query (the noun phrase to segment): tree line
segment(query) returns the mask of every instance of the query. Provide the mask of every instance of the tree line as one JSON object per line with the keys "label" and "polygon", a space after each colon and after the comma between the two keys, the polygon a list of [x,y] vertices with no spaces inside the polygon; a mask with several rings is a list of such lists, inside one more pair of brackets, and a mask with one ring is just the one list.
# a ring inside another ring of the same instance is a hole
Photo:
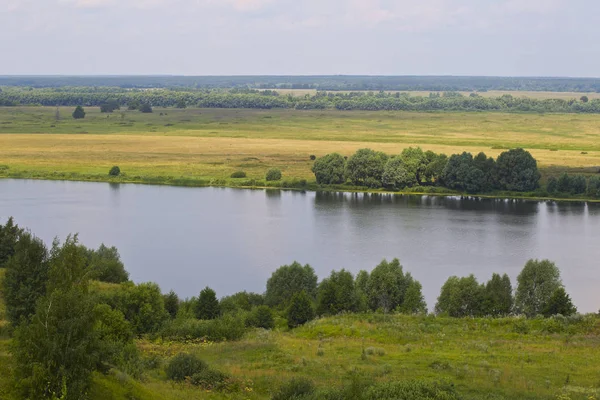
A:
{"label": "tree line", "polygon": [[[355,275],[346,270],[334,271],[319,282],[313,267],[295,262],[276,269],[268,280],[264,294],[241,292],[220,298],[210,287],[204,287],[196,298],[180,299],[174,291],[164,294],[156,283],[131,283],[116,248],[102,245],[97,249],[90,249],[80,244],[77,235],[71,235],[62,243],[56,239],[49,248],[32,233],[21,228],[10,218],[0,229],[0,267],[6,270],[2,290],[13,339],[12,351],[15,361],[15,385],[25,398],[54,398],[79,399],[89,386],[93,371],[105,373],[114,367],[135,376],[144,367],[133,341],[136,336],[146,335],[172,340],[205,339],[213,341],[239,339],[251,327],[293,329],[319,316],[361,312],[420,314],[428,313],[421,285],[397,260],[383,261],[370,271],[362,270]],[[518,277],[515,291],[508,276],[495,274],[486,284],[479,284],[474,276],[449,278],[443,286],[434,309],[435,314],[456,317],[503,316],[521,314],[531,317],[575,314],[576,310],[561,281],[559,268],[548,260],[529,260]]]}
{"label": "tree line", "polygon": [[576,92],[600,92],[600,78],[554,78],[532,77],[493,77],[471,76],[370,76],[352,75],[322,76],[269,76],[264,76],[0,76],[0,86],[15,86],[40,88],[47,87],[57,88],[78,86],[101,87],[111,86],[125,88],[235,88],[296,89],[340,90],[388,90],[411,91],[476,91],[499,90]]}
{"label": "tree line", "polygon": [[579,113],[600,113],[600,99],[589,100],[587,96],[583,96],[579,99],[539,99],[515,97],[509,94],[498,97],[483,97],[476,93],[465,96],[457,92],[432,93],[428,96],[413,96],[408,93],[366,92],[318,92],[314,95],[297,96],[280,94],[270,90],[263,91],[251,89],[134,89],[89,87],[85,88],[39,88],[5,87],[0,93],[0,105],[5,106],[26,105],[59,106],[102,106],[109,103],[114,103],[121,107],[144,104],[154,107],[181,107],[273,109],[275,108],[309,110],[329,109],[342,110],[434,111],[477,111]]}
{"label": "tree line", "polygon": [[500,154],[496,159],[487,156],[482,152],[475,156],[467,152],[449,156],[416,148],[408,147],[398,155],[390,156],[384,153],[365,148],[359,150],[348,158],[336,153],[328,154],[315,160],[312,170],[315,175],[317,183],[325,185],[350,183],[356,186],[394,190],[423,186],[437,186],[468,193],[481,193],[497,190],[519,192],[533,191],[539,187],[540,174],[535,160],[530,153],[522,149],[511,149]]}

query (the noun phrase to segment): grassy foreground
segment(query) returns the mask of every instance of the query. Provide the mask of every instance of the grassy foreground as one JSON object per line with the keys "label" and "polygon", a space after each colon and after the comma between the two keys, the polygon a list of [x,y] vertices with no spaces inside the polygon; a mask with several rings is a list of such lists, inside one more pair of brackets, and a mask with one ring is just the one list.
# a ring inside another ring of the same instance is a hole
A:
{"label": "grassy foreground", "polygon": [[59,108],[60,119],[56,120],[56,109],[49,107],[0,108],[0,177],[22,177],[82,180],[109,180],[107,174],[110,166],[119,165],[125,174],[121,181],[160,183],[167,181],[183,180],[196,185],[219,184],[235,186],[239,181],[229,178],[233,171],[244,170],[249,179],[261,180],[269,168],[276,167],[282,170],[284,179],[314,181],[310,155],[320,156],[335,151],[349,156],[359,148],[368,147],[396,155],[407,146],[420,146],[424,149],[450,154],[465,151],[475,152],[483,151],[490,156],[496,156],[505,149],[522,147],[532,152],[546,176],[566,169],[579,172],[596,173],[600,164],[600,116],[572,114],[434,113],[386,112],[210,109],[155,109],[153,114],[143,114],[137,111],[118,111],[112,114],[101,114],[97,108],[88,108],[85,120],[73,120],[70,115],[72,108]]}
{"label": "grassy foreground", "polygon": [[[146,366],[141,379],[136,380],[118,371],[112,371],[107,375],[96,374],[89,394],[90,400],[219,399],[268,399],[278,386],[292,377],[301,376],[313,380],[320,388],[344,386],[353,381],[380,382],[416,379],[453,383],[464,399],[597,399],[600,393],[600,318],[589,316],[577,321],[509,318],[499,319],[457,319],[440,317],[364,314],[341,316],[319,319],[295,330],[279,329],[274,331],[252,330],[240,341],[220,343],[193,341],[183,343],[144,339],[136,340]],[[229,374],[240,383],[241,390],[230,393],[205,391],[189,384],[176,384],[166,380],[163,368],[169,358],[180,352],[196,353],[213,367]],[[11,399],[11,360],[9,350],[10,340],[5,328],[0,331],[0,399]],[[0,325],[5,326],[4,307],[0,304]],[[0,282],[4,273],[0,269]]]}

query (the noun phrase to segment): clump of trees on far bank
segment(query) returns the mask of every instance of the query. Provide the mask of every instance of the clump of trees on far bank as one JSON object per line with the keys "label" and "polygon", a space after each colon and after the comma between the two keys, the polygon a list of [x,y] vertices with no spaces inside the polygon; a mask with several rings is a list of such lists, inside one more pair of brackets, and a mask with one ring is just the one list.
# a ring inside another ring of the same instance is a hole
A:
{"label": "clump of trees on far bank", "polygon": [[481,193],[496,190],[525,192],[536,190],[539,186],[540,174],[537,167],[537,163],[530,153],[522,149],[514,149],[502,152],[496,160],[481,152],[474,157],[471,153],[465,152],[448,157],[447,155],[410,147],[403,150],[401,154],[392,156],[369,149],[361,149],[347,159],[336,152],[316,159],[312,168],[318,184],[342,184],[348,181],[353,185],[394,190],[423,186],[438,186],[469,193]]}
{"label": "clump of trees on far bank", "polygon": [[[139,375],[143,363],[132,340],[137,336],[175,340],[239,340],[250,328],[273,329],[294,329],[319,316],[358,312],[420,314],[427,313],[421,285],[396,259],[382,261],[370,271],[362,270],[355,275],[345,270],[333,271],[319,282],[313,267],[295,262],[276,269],[267,282],[265,294],[239,292],[219,299],[213,289],[206,287],[195,297],[181,300],[173,290],[164,295],[156,283],[131,283],[116,248],[102,245],[97,249],[90,249],[80,244],[77,236],[68,236],[64,243],[55,240],[50,248],[28,231],[22,229],[10,218],[0,229],[0,267],[6,270],[2,290],[13,340],[16,386],[24,398],[49,399],[54,398],[81,399],[88,390],[93,372],[105,373],[115,368],[133,376]],[[457,317],[524,315],[528,317],[571,316],[577,311],[560,278],[560,270],[549,260],[529,260],[519,275],[515,290],[508,275],[493,274],[489,282],[480,284],[474,276],[449,278],[441,289],[435,309],[436,314]],[[195,357],[179,356],[171,360],[166,371],[168,378],[179,382],[189,376],[192,384],[208,390],[228,387],[231,383],[226,375],[212,369]],[[419,171],[422,180],[428,172]]]}

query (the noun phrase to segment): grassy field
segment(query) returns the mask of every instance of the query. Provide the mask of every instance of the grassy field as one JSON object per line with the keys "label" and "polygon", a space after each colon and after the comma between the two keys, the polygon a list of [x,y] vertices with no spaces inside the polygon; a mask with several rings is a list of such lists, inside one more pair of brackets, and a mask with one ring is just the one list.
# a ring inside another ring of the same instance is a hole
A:
{"label": "grassy field", "polygon": [[0,176],[49,176],[55,173],[105,176],[112,165],[117,165],[130,177],[171,177],[187,179],[228,179],[232,172],[243,169],[250,178],[261,179],[269,167],[281,168],[285,178],[312,179],[310,155],[321,156],[334,150],[348,156],[361,147],[369,147],[395,155],[407,146],[420,146],[424,149],[450,154],[465,151],[480,152],[495,156],[507,148],[523,147],[531,151],[543,169],[552,170],[568,168],[596,172],[600,163],[600,115],[560,114],[444,113],[306,111],[284,110],[190,109],[155,109],[153,114],[143,114],[136,111],[124,111],[102,115],[97,108],[88,108],[85,120],[73,120],[70,116],[71,108],[59,108],[60,119],[56,119],[54,108],[19,107],[15,108],[0,108],[0,169]]}

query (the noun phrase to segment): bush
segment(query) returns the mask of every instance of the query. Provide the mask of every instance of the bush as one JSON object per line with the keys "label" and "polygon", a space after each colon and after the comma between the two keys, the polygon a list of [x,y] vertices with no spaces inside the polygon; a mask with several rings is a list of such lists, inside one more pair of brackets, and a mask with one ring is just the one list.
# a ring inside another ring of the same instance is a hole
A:
{"label": "bush", "polygon": [[315,159],[316,161],[316,156],[314,155],[310,155],[310,160],[314,161]]}
{"label": "bush", "polygon": [[273,314],[270,308],[266,306],[257,306],[252,312],[246,321],[246,325],[252,327],[268,329],[274,329],[275,325]]}
{"label": "bush", "polygon": [[110,169],[109,174],[111,176],[119,176],[121,172],[120,168],[118,166],[114,166]]}
{"label": "bush", "polygon": [[276,168],[271,168],[273,169],[268,170],[266,174],[266,181],[278,181],[282,178],[282,174],[280,170]]}
{"label": "bush", "polygon": [[146,104],[142,104],[139,108],[139,111],[143,113],[152,113],[153,111],[151,105],[147,103],[144,103]]}
{"label": "bush", "polygon": [[110,100],[100,105],[100,111],[103,113],[111,113],[116,110],[120,110],[120,106],[118,102],[114,100]]}
{"label": "bush", "polygon": [[207,363],[200,359],[196,355],[185,353],[179,353],[170,360],[165,370],[168,379],[176,381],[182,381],[189,377],[191,377],[202,372],[203,371],[208,369]]}
{"label": "bush", "polygon": [[314,318],[314,312],[312,302],[310,298],[305,291],[301,291],[301,292],[294,295],[291,300],[290,305],[287,312],[288,327],[293,328],[302,325],[307,322]]}
{"label": "bush", "polygon": [[108,247],[103,244],[96,250],[88,250],[86,255],[88,260],[88,265],[91,272],[91,279],[97,280],[110,283],[122,283],[128,281],[129,275],[124,266],[120,258],[120,256],[116,247]]}
{"label": "bush", "polygon": [[369,149],[359,149],[356,153],[349,158],[345,167],[345,174],[350,181],[355,185],[374,187],[381,187],[381,181],[385,165],[387,163],[388,157],[385,153],[379,152]]}
{"label": "bush", "polygon": [[176,293],[172,290],[167,294],[163,295],[165,310],[167,311],[171,318],[175,318],[179,309],[179,305],[180,301]]}
{"label": "bush", "polygon": [[216,342],[227,340],[231,341],[240,339],[246,331],[245,322],[241,315],[228,314],[215,320],[177,319],[171,321],[165,324],[159,334],[163,339],[176,340],[203,339]]}
{"label": "bush", "polygon": [[75,119],[84,119],[86,114],[82,106],[77,106],[72,114],[72,117]]}
{"label": "bush", "polygon": [[231,178],[246,178],[247,175],[246,174],[244,171],[236,171],[231,174]]}
{"label": "bush", "polygon": [[315,391],[315,386],[313,382],[305,378],[292,378],[290,381],[281,386],[275,394],[270,398],[273,400],[286,400],[299,399],[313,395]]}
{"label": "bush", "polygon": [[224,388],[230,376],[222,372],[208,368],[205,369],[191,376],[191,383],[202,388],[206,390],[219,390]]}

